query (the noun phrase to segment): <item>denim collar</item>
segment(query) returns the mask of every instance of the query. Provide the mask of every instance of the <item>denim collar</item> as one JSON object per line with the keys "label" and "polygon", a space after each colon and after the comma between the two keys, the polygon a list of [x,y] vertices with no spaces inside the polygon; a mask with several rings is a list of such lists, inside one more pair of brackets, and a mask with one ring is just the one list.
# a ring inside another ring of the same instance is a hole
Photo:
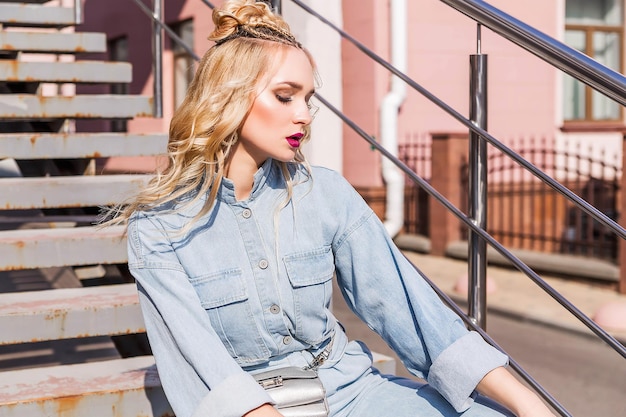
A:
{"label": "denim collar", "polygon": [[[253,181],[252,192],[246,201],[252,201],[261,194],[268,184],[273,184],[280,173],[279,165],[275,164],[272,158],[268,158],[261,166],[253,176]],[[222,201],[228,204],[234,204],[238,203],[235,194],[235,187],[233,181],[225,177],[223,177],[217,198]]]}

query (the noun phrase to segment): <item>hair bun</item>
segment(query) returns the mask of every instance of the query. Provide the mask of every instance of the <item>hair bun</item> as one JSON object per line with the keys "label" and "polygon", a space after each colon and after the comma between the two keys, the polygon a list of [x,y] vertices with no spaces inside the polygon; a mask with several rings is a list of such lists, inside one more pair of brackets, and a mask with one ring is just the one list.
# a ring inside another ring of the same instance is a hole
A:
{"label": "hair bun", "polygon": [[267,3],[262,1],[248,0],[227,0],[221,8],[214,9],[212,17],[215,28],[213,32],[209,35],[208,39],[219,43],[222,41],[235,37],[241,28],[267,28],[291,37],[289,26],[281,17],[273,13]]}

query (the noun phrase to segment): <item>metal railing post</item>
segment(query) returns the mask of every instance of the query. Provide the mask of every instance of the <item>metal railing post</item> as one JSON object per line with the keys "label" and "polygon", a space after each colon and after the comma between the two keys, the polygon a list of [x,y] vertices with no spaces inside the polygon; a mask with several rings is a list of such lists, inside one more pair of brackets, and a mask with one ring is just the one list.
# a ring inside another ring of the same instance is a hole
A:
{"label": "metal railing post", "polygon": [[[469,187],[468,191],[469,209],[469,216],[477,227],[486,230],[487,224],[487,143],[475,131],[470,131],[469,150]],[[468,316],[481,328],[486,329],[486,300],[487,242],[472,230],[469,230],[468,276]],[[477,127],[487,130],[487,55],[481,54],[481,28],[480,23],[477,27],[477,55],[470,55],[470,119]]]}
{"label": "metal railing post", "polygon": [[82,0],[75,0],[74,3],[74,21],[76,25],[82,24],[83,23],[82,14]]}
{"label": "metal railing post", "polygon": [[154,20],[152,24],[153,28],[153,70],[154,74],[153,91],[153,116],[157,118],[163,117],[163,82],[162,67],[163,45],[163,30],[160,24],[156,23],[162,21],[163,15],[163,0],[154,0],[153,7],[153,12]]}
{"label": "metal railing post", "polygon": [[271,7],[274,13],[278,14],[282,14],[282,1],[280,0],[271,0]]}

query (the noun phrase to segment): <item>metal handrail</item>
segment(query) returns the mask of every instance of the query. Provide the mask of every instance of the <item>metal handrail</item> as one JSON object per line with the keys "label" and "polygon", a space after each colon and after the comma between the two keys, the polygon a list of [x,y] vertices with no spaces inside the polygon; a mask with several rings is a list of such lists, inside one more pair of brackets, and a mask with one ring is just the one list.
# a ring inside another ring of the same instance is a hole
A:
{"label": "metal handrail", "polygon": [[[138,7],[156,24],[161,28],[180,46],[193,58],[198,62],[201,58],[196,54],[192,48],[186,44],[182,38],[177,35],[175,31],[162,21],[156,18],[151,10],[140,0],[133,0]],[[203,0],[204,3],[210,5],[210,7],[215,7],[209,3],[205,0]]]}
{"label": "metal handrail", "polygon": [[[487,232],[473,223],[474,222],[438,192],[425,180],[420,177],[405,164],[387,150],[339,110],[316,92],[316,98],[371,145],[389,159],[430,195],[438,201],[471,229],[491,245],[500,253],[511,261],[519,270],[527,275],[546,292],[575,316],[586,324],[591,330],[619,353],[626,359],[626,348],[597,325],[554,289],[518,258],[505,248]],[[559,412],[562,416],[571,417],[570,413],[515,361],[509,355],[509,362],[512,368],[554,409]],[[491,338],[464,312],[459,308],[457,304],[444,293],[411,262],[414,268],[418,271],[434,290],[461,318],[469,327],[478,332],[493,346],[506,353],[495,341]]]}
{"label": "metal handrail", "polygon": [[490,344],[505,354],[509,357],[509,366],[527,383],[558,412],[563,416],[571,417],[571,414],[542,386],[527,372],[492,338],[477,324],[444,292],[419,269],[412,261],[407,258],[408,261],[413,267],[433,289],[448,307],[450,307],[463,321],[468,327],[478,333]]}
{"label": "metal handrail", "polygon": [[154,0],[153,6],[154,10],[152,12],[141,0],[133,0],[138,7],[150,18],[153,26],[153,69],[154,73],[153,90],[153,116],[157,118],[163,117],[162,65],[163,51],[163,39],[162,32],[164,31],[191,56],[197,61],[201,58],[191,48],[173,30],[162,21],[163,9],[163,0]]}
{"label": "metal handrail", "polygon": [[[578,311],[578,313],[584,315],[566,300],[521,261],[511,253],[485,231],[476,225],[456,207],[426,181],[414,172],[405,164],[387,150],[338,109],[316,92],[316,98],[326,106],[337,116],[376,149],[389,159],[405,173],[416,183],[420,185],[429,195],[438,201],[458,218],[488,242],[495,246],[502,255],[510,258],[513,263],[535,281],[543,289],[560,302],[559,297],[572,308]],[[521,367],[514,360],[511,365],[554,409],[559,411],[564,416],[570,416],[566,409]],[[485,335],[484,331],[446,295],[413,264],[414,267],[453,310],[473,329]],[[494,346],[504,352],[489,336],[486,340]],[[626,348],[623,354],[626,358]]]}
{"label": "metal handrail", "polygon": [[[464,213],[450,203],[429,184],[412,171],[404,164],[348,119],[331,104],[316,93],[317,98],[386,157],[390,159],[412,179],[453,213],[471,229],[477,233],[520,270],[528,276],[545,291],[596,334],[626,359],[626,348],[562,296],[532,270],[485,231],[476,226]],[[545,182],[600,222],[613,230],[622,238],[626,238],[626,230],[581,198],[504,145],[483,129],[479,127],[417,83],[339,28],[298,0],[291,0],[307,11],[332,27],[349,40],[354,41],[356,46],[377,62],[405,81],[409,85],[428,98],[474,132],[478,134]]]}
{"label": "metal handrail", "polygon": [[303,3],[299,0],[290,0],[335,30],[345,39],[349,41],[364,53],[405,82],[410,86],[449,114],[469,129],[479,135],[545,183],[600,223],[613,231],[622,239],[626,239],[626,230],[620,225],[583,199],[523,158],[483,129],[477,126],[453,108],[420,85],[347,33]]}
{"label": "metal handrail", "polygon": [[622,105],[626,105],[626,77],[600,64],[586,55],[571,47],[543,33],[481,0],[439,0],[446,4],[537,56],[550,64],[609,97]]}
{"label": "metal handrail", "polygon": [[161,21],[163,17],[163,4],[164,0],[153,0],[153,14],[154,18],[152,23],[153,27],[153,53],[154,57],[153,62],[154,81],[153,86],[154,86],[153,113],[154,117],[159,118],[163,118],[163,93],[162,89],[163,85],[163,30],[157,22]]}

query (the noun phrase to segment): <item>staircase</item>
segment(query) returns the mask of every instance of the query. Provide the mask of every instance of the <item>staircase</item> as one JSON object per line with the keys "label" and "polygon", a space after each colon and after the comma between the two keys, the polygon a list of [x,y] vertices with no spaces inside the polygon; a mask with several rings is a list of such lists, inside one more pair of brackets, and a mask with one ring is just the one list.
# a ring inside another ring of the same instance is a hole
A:
{"label": "staircase", "polygon": [[[166,150],[167,134],[79,133],[75,129],[77,119],[128,119],[152,116],[152,98],[133,95],[97,94],[74,94],[76,84],[130,83],[132,71],[129,63],[80,60],[80,53],[106,53],[106,39],[103,33],[74,33],[74,8],[49,5],[44,1],[16,2],[0,0],[0,290],[0,348],[36,342],[111,336],[118,342],[124,340],[120,335],[142,334],[144,328],[134,285],[125,273],[126,247],[123,227],[100,229],[93,225],[99,208],[120,202],[145,184],[150,176],[139,174],[97,174],[96,158],[160,155]],[[160,387],[152,355],[120,351],[120,355],[93,362],[38,367],[34,364],[23,369],[0,370],[0,416],[162,416],[173,415]],[[34,281],[46,283],[33,287]]]}
{"label": "staircase", "polygon": [[[126,94],[76,94],[82,85],[102,86],[126,84],[132,81],[132,69],[129,63],[82,59],[81,54],[106,53],[107,39],[104,33],[75,33],[75,8],[59,6],[63,1],[32,0],[23,2],[0,0],[0,417],[67,417],[174,416],[163,392],[147,342],[135,286],[126,269],[126,246],[124,227],[99,228],[94,225],[100,207],[122,202],[145,184],[151,176],[138,173],[101,173],[97,163],[107,158],[164,155],[167,143],[167,133],[82,132],[78,120],[127,120],[138,117],[152,117],[153,98]],[[43,350],[40,343],[75,343],[75,353],[42,366],[32,351],[22,355],[21,366],[4,366],[3,349],[15,352]],[[115,344],[114,354],[101,355],[95,360],[74,357],[93,340]],[[395,373],[395,359],[374,352],[374,365],[384,373]],[[32,363],[25,363],[24,358],[33,358]]]}

